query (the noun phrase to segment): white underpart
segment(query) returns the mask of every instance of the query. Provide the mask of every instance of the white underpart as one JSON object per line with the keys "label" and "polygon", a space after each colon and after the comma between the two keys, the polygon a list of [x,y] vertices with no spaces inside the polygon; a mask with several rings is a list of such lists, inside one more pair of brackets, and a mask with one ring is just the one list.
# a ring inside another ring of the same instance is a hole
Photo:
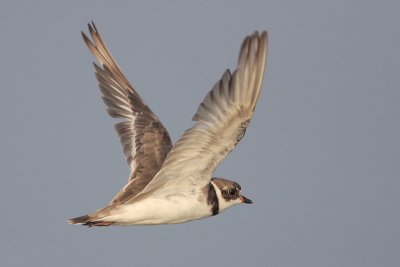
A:
{"label": "white underpart", "polygon": [[[143,224],[169,224],[180,223],[188,221],[195,220],[211,216],[211,208],[204,200],[205,196],[199,197],[203,192],[200,190],[196,191],[189,195],[177,194],[173,194],[161,197],[149,197],[135,203],[125,205],[121,205],[116,208],[111,215],[101,218],[102,221],[113,221],[117,225],[129,225],[134,224],[138,225]],[[199,201],[199,199],[203,199],[203,201]]]}

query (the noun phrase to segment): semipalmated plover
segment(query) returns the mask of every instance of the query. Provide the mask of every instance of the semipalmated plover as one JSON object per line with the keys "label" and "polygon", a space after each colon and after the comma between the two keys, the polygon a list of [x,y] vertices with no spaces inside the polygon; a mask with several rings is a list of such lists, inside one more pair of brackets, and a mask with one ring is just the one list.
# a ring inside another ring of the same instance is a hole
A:
{"label": "semipalmated plover", "polygon": [[193,118],[194,126],[184,132],[176,144],[172,145],[168,132],[163,125],[142,99],[125,77],[107,48],[93,22],[88,26],[92,41],[82,32],[83,39],[101,65],[94,64],[95,72],[107,111],[112,117],[123,119],[115,127],[120,139],[124,153],[131,170],[128,183],[112,200],[108,206],[90,214],[70,219],[68,223],[92,226],[163,224],[181,223],[215,215],[234,205],[242,203],[252,203],[252,201],[241,194],[241,188],[238,183],[225,179],[211,177],[216,167],[243,137],[253,114],[262,84],[267,54],[267,34],[264,30],[260,35],[256,32],[244,39],[240,52],[237,69],[231,73],[228,69],[203,100]]}

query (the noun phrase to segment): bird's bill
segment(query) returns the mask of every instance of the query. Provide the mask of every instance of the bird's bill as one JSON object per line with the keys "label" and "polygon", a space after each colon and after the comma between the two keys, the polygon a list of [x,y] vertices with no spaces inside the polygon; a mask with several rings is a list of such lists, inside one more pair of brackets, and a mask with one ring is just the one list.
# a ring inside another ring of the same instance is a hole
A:
{"label": "bird's bill", "polygon": [[245,197],[246,196],[241,196],[240,201],[241,199],[241,203],[252,204],[253,202],[253,201]]}

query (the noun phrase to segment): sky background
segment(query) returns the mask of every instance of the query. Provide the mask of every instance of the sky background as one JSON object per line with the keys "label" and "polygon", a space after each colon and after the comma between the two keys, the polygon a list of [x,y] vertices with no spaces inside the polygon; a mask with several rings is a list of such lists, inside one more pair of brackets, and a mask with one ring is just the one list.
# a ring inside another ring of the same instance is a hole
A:
{"label": "sky background", "polygon": [[[294,1],[139,1],[3,1],[0,5],[0,77],[1,81],[0,112],[1,129],[0,136],[0,266],[302,266],[306,267],[355,266],[399,266],[400,262],[400,79],[400,5],[398,1]],[[105,41],[127,77],[168,129],[174,142],[192,124],[190,120],[202,99],[227,68],[234,69],[242,39],[255,30],[269,30],[270,44],[264,84],[255,114],[244,139],[218,168],[215,174],[237,181],[254,204],[237,206],[215,217],[179,225],[93,228],[68,225],[65,220],[103,207],[126,182],[129,172],[113,125],[116,121],[106,114],[93,72],[93,57],[83,43],[80,33],[90,20],[94,20]]]}

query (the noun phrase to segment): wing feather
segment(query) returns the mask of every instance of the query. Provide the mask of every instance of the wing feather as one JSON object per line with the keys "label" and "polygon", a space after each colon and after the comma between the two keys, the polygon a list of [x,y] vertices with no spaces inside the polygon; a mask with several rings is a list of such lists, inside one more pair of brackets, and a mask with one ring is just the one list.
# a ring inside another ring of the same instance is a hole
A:
{"label": "wing feather", "polygon": [[98,81],[103,100],[107,107],[107,112],[111,117],[123,119],[123,121],[115,125],[116,130],[120,138],[124,154],[130,167],[131,172],[128,185],[120,192],[115,196],[111,203],[122,203],[133,197],[146,186],[160,169],[165,158],[172,146],[169,134],[157,117],[144,102],[125,77],[103,41],[93,22],[88,25],[93,42],[82,32],[83,39],[90,50],[100,63],[101,67],[94,63],[96,77]]}
{"label": "wing feather", "polygon": [[241,48],[237,68],[232,74],[228,69],[204,99],[193,118],[196,124],[184,133],[168,154],[161,169],[149,184],[134,199],[140,198],[150,192],[161,190],[182,190],[188,184],[208,183],[216,167],[237,144],[242,138],[251,119],[258,99],[262,83],[266,61],[267,49],[267,33],[263,32],[260,36],[256,31],[252,36],[248,36],[244,41]]}

